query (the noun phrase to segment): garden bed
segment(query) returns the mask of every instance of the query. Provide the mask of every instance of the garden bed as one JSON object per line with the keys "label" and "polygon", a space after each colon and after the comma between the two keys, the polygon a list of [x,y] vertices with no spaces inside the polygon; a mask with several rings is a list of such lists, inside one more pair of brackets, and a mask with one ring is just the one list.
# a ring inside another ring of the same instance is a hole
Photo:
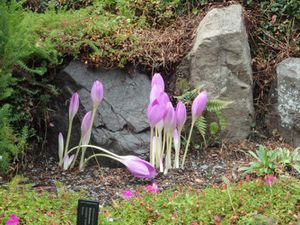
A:
{"label": "garden bed", "polygon": [[[52,158],[48,159],[44,158],[38,162],[31,164],[26,170],[22,172],[23,176],[28,177],[30,183],[34,184],[35,189],[40,190],[47,190],[52,192],[56,192],[56,182],[62,182],[69,190],[78,191],[84,189],[90,197],[99,201],[102,206],[111,204],[112,200],[116,200],[122,198],[122,192],[125,190],[141,188],[148,184],[155,182],[159,183],[159,187],[163,190],[173,188],[179,185],[184,185],[193,187],[199,189],[215,184],[221,183],[223,175],[234,182],[243,178],[242,173],[238,171],[239,168],[248,164],[250,157],[247,153],[250,150],[255,150],[259,144],[249,141],[244,141],[233,144],[225,144],[220,148],[211,148],[198,152],[190,152],[185,170],[177,169],[170,170],[167,175],[160,174],[152,180],[143,180],[135,178],[128,172],[126,168],[115,168],[99,167],[98,165],[88,166],[85,171],[81,172],[77,169],[69,171],[64,171],[57,165],[57,161]],[[265,141],[265,145],[270,147],[281,146],[288,146],[282,143],[273,141]]]}

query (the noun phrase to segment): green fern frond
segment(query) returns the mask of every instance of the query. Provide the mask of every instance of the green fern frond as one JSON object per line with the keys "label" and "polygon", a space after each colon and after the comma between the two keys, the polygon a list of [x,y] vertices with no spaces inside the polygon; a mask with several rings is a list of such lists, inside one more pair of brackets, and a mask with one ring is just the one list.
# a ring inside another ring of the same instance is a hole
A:
{"label": "green fern frond", "polygon": [[216,116],[217,116],[221,132],[222,131],[224,131],[227,127],[228,124],[226,119],[220,111],[216,112],[215,111]]}
{"label": "green fern frond", "polygon": [[228,107],[228,105],[232,104],[232,102],[220,100],[218,99],[211,99],[213,100],[209,100],[206,107],[206,110],[210,112],[218,112]]}
{"label": "green fern frond", "polygon": [[46,74],[44,73],[48,70],[47,69],[46,67],[39,67],[32,69],[34,68],[29,68],[26,64],[19,60],[19,61],[16,62],[17,67],[18,66],[25,71],[32,74],[36,74],[41,75]]}
{"label": "green fern frond", "polygon": [[206,145],[206,140],[205,136],[207,128],[207,123],[206,119],[202,116],[198,118],[195,123],[195,126],[202,137],[204,141],[205,147]]}

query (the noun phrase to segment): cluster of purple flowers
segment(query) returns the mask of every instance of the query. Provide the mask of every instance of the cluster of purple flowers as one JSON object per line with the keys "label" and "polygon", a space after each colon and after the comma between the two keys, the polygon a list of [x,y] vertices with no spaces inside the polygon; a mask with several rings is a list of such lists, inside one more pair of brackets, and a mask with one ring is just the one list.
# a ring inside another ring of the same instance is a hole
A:
{"label": "cluster of purple flowers", "polygon": [[[151,130],[150,162],[153,166],[159,167],[161,172],[167,173],[168,169],[172,168],[171,157],[172,159],[172,142],[174,142],[175,155],[174,164],[174,168],[179,168],[180,135],[186,121],[187,117],[186,107],[182,101],[179,101],[175,110],[168,95],[165,91],[165,84],[162,77],[159,73],[155,73],[152,79],[151,85],[150,102],[147,111],[147,115]],[[192,124],[190,134],[196,121],[202,114],[205,109],[208,99],[208,94],[206,91],[202,91],[194,100],[192,106]],[[183,167],[190,139],[188,141],[182,163],[182,167]]]}

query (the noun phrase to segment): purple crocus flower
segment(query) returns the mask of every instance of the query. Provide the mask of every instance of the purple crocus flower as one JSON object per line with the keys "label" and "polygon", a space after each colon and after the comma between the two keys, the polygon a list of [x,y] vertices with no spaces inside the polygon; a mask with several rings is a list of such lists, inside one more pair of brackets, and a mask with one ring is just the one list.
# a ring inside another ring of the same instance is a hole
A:
{"label": "purple crocus flower", "polygon": [[162,91],[155,83],[151,89],[150,96],[150,103],[152,102],[160,96],[163,91]]}
{"label": "purple crocus flower", "polygon": [[186,108],[183,102],[181,101],[180,100],[177,104],[176,109],[176,120],[178,129],[181,130],[185,123],[187,118],[186,109]]}
{"label": "purple crocus flower", "polygon": [[152,178],[156,175],[156,171],[152,164],[144,160],[143,160],[136,156],[132,156],[130,155],[128,156],[124,156],[120,157],[120,162],[122,162],[127,168],[131,173],[134,176],[138,178]]}
{"label": "purple crocus flower", "polygon": [[151,85],[152,88],[155,85],[157,85],[160,90],[163,91],[164,91],[165,87],[164,81],[160,73],[155,73],[152,78]]}
{"label": "purple crocus flower", "polygon": [[66,170],[70,167],[70,166],[72,162],[74,159],[75,155],[74,154],[69,157],[69,156],[67,153],[65,157],[64,156],[63,169]]}
{"label": "purple crocus flower", "polygon": [[79,96],[76,92],[74,93],[73,93],[70,101],[69,110],[69,119],[70,121],[73,120],[74,117],[78,111],[79,105]]}
{"label": "purple crocus flower", "polygon": [[173,107],[171,102],[168,102],[166,106],[166,110],[164,118],[164,126],[166,129],[166,130],[170,132],[174,130],[176,126],[176,118],[175,111]]}
{"label": "purple crocus flower", "polygon": [[150,103],[147,109],[147,115],[149,123],[151,127],[155,127],[156,125],[157,124],[163,119],[165,111],[164,112],[164,107],[160,104],[159,104],[158,100],[155,100],[151,103]]}
{"label": "purple crocus flower", "polygon": [[193,102],[192,107],[192,120],[195,122],[198,117],[202,114],[205,109],[208,99],[208,93],[206,91],[202,91],[195,99]]}
{"label": "purple crocus flower", "polygon": [[87,133],[90,128],[91,124],[92,112],[90,111],[86,113],[82,120],[81,127],[81,135],[82,137]]}
{"label": "purple crocus flower", "polygon": [[91,98],[93,103],[93,107],[96,108],[98,107],[101,102],[103,98],[104,94],[103,86],[101,82],[97,80],[97,81],[94,82],[91,90]]}
{"label": "purple crocus flower", "polygon": [[92,113],[91,111],[90,111],[86,113],[82,120],[81,129],[81,134],[82,142],[83,146],[84,144],[88,144],[90,138],[90,134],[89,130],[91,125]]}
{"label": "purple crocus flower", "polygon": [[161,92],[157,99],[161,105],[162,105],[166,106],[169,101],[170,103],[170,99],[167,93],[163,92]]}

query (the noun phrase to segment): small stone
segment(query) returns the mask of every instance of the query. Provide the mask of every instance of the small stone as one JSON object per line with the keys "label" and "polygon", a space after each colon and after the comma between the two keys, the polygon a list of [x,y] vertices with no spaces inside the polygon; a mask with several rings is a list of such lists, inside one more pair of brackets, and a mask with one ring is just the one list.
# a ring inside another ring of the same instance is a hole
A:
{"label": "small stone", "polygon": [[205,182],[201,179],[196,178],[195,181],[196,183],[200,183],[201,184]]}
{"label": "small stone", "polygon": [[205,171],[203,170],[207,170],[209,166],[207,165],[202,165],[201,167],[200,165],[200,170]]}

